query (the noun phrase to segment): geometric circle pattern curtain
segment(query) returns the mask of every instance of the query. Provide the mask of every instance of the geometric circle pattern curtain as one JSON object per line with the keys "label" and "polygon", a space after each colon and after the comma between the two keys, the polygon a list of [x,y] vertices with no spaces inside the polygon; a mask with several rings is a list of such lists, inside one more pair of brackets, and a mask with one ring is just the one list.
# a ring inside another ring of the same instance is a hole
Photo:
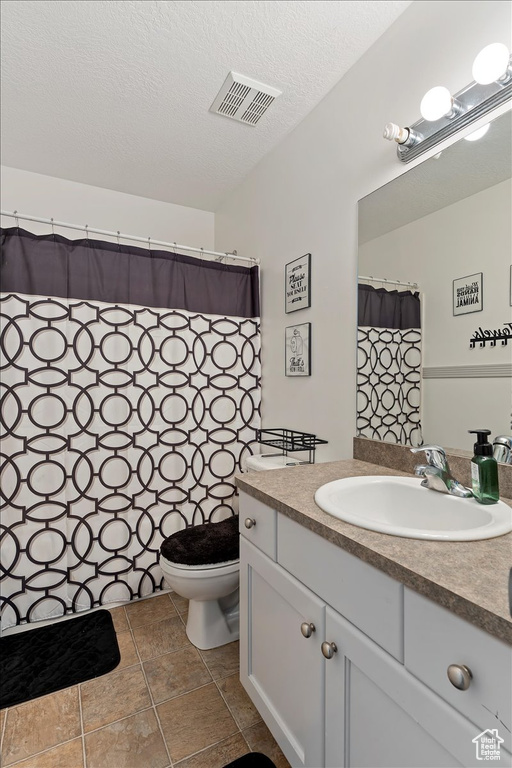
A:
{"label": "geometric circle pattern curtain", "polygon": [[410,328],[405,330],[377,327],[358,327],[357,396],[357,435],[410,446],[422,445],[421,408],[421,377],[422,373],[421,328]]}
{"label": "geometric circle pattern curtain", "polygon": [[157,562],[162,539],[188,525],[222,519],[238,511],[233,474],[240,469],[244,456],[251,453],[260,419],[260,335],[258,319],[199,314],[195,312],[5,293],[1,298],[3,326],[1,338],[2,365],[1,546],[3,626],[71,613],[106,603],[140,597],[162,588],[162,574]]}

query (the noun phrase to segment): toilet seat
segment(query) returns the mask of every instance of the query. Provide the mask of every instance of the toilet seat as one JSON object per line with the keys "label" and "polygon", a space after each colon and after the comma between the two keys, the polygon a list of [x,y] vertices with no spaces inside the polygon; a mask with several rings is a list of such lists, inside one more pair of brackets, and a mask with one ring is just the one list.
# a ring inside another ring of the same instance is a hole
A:
{"label": "toilet seat", "polygon": [[199,577],[203,577],[208,576],[208,571],[217,572],[221,571],[227,574],[239,570],[239,559],[217,563],[209,564],[189,565],[181,563],[176,563],[167,559],[160,553],[160,563],[164,565],[166,568],[186,573],[188,577],[193,578],[196,571]]}
{"label": "toilet seat", "polygon": [[168,562],[183,568],[188,566],[192,568],[205,566],[211,568],[239,560],[239,527],[238,516],[234,515],[219,522],[207,523],[187,527],[172,534],[163,541],[160,548],[161,556]]}

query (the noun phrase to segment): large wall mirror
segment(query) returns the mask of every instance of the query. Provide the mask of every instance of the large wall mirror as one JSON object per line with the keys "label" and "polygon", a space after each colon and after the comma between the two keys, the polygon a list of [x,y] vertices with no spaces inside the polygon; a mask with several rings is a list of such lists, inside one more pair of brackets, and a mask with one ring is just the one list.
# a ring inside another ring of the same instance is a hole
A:
{"label": "large wall mirror", "polygon": [[436,443],[448,448],[471,451],[474,440],[468,429],[488,428],[496,435],[511,435],[512,387],[512,151],[512,111],[492,120],[485,135],[476,141],[461,140],[359,201],[359,227],[357,435],[408,445]]}

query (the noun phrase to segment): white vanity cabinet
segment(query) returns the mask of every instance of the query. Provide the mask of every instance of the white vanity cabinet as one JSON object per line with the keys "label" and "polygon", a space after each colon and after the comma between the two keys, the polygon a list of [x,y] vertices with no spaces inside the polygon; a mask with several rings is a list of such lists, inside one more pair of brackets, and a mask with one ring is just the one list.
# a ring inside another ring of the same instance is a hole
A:
{"label": "white vanity cabinet", "polygon": [[447,768],[476,765],[475,748],[472,740],[478,732],[473,725],[450,707],[413,676],[398,662],[339,614],[328,607],[326,611],[326,638],[329,646],[335,645],[336,651],[325,663],[325,766],[332,768]]}
{"label": "white vanity cabinet", "polygon": [[324,763],[324,662],[319,650],[318,637],[323,637],[325,630],[325,606],[319,598],[242,537],[240,555],[240,641],[241,653],[240,678],[260,713],[293,766],[321,767]]}
{"label": "white vanity cabinet", "polygon": [[[501,759],[492,761],[501,768],[510,768],[510,703],[512,696],[512,651],[511,647],[407,588],[377,569],[246,494],[240,493],[241,554],[240,559],[240,673],[242,682],[293,768],[443,768],[481,765],[474,740],[484,729],[497,729],[501,739]],[[452,686],[445,673],[449,663],[467,665],[474,673],[468,690],[460,691]]]}

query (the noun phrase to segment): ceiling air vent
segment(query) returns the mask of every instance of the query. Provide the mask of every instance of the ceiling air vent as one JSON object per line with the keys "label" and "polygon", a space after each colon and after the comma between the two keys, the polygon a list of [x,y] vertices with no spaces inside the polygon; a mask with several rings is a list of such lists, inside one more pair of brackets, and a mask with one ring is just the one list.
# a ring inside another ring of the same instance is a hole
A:
{"label": "ceiling air vent", "polygon": [[256,125],[269,108],[273,102],[282,92],[260,82],[234,72],[230,72],[210,108],[211,111],[250,125]]}

